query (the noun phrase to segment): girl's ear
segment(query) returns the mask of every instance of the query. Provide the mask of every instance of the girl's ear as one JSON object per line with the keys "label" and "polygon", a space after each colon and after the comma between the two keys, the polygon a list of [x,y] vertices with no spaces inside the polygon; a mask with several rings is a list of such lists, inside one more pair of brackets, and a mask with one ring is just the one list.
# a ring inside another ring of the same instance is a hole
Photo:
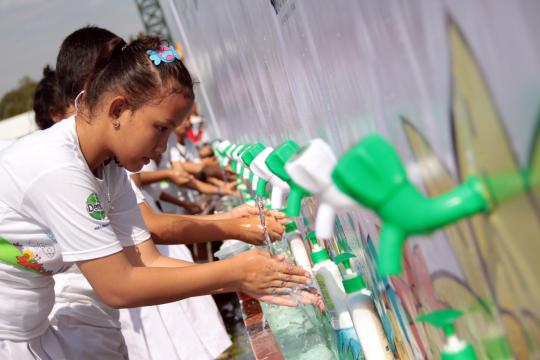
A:
{"label": "girl's ear", "polygon": [[124,111],[129,110],[128,104],[124,96],[118,96],[114,98],[110,104],[109,109],[109,116],[114,119],[118,119],[122,114]]}

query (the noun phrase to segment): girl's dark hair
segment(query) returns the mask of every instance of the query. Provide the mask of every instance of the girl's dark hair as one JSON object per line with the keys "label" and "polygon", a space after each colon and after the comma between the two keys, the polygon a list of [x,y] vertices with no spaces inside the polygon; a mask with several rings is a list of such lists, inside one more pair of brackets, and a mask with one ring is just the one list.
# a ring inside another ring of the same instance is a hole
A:
{"label": "girl's dark hair", "polygon": [[58,85],[60,94],[59,105],[65,110],[69,105],[73,103],[76,97],[83,89],[85,82],[92,71],[106,43],[114,39],[121,40],[117,35],[105,29],[93,26],[87,26],[73,32],[65,38],[61,45],[57,58],[56,68]]}
{"label": "girl's dark hair", "polygon": [[189,72],[181,60],[176,59],[169,63],[162,62],[157,66],[151,61],[147,52],[149,50],[158,50],[164,41],[156,37],[142,36],[128,44],[119,38],[108,41],[96,62],[93,72],[88,76],[85,87],[85,93],[83,97],[83,107],[91,113],[95,108],[102,95],[108,92],[113,91],[126,97],[130,110],[134,111],[148,103],[158,103],[165,97],[174,93],[182,94],[187,98],[194,100],[193,81]]}
{"label": "girl's dark hair", "polygon": [[51,113],[63,114],[65,109],[59,106],[59,99],[60,95],[58,89],[56,75],[55,71],[51,69],[48,64],[43,71],[43,77],[38,84],[35,90],[33,107],[35,114],[35,121],[38,127],[43,130],[48,128],[54,124],[54,121],[52,120]]}

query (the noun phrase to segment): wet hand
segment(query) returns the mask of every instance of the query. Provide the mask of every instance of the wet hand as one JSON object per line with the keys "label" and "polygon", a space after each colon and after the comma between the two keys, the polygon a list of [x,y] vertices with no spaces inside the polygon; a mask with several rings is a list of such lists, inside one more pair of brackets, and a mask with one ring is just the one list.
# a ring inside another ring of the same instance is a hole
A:
{"label": "wet hand", "polygon": [[230,259],[234,264],[233,269],[238,272],[239,279],[237,283],[237,290],[250,293],[265,295],[290,295],[290,291],[310,285],[312,281],[309,277],[309,273],[305,270],[290,263],[285,262],[283,256],[272,255],[266,251],[255,249],[250,251],[240,254]]}
{"label": "wet hand", "polygon": [[[257,213],[244,216],[240,218],[234,219],[236,229],[232,232],[236,234],[235,238],[250,244],[257,245],[265,245],[264,229],[260,223],[260,218],[257,209]],[[272,217],[266,216],[265,220],[267,231],[271,241],[276,241],[281,240],[284,229],[283,225],[281,224]]]}
{"label": "wet hand", "polygon": [[251,206],[247,204],[243,204],[232,209],[231,211],[227,212],[227,214],[228,218],[233,219],[245,217],[249,217],[252,215],[259,215],[259,211],[258,207],[254,206]]}

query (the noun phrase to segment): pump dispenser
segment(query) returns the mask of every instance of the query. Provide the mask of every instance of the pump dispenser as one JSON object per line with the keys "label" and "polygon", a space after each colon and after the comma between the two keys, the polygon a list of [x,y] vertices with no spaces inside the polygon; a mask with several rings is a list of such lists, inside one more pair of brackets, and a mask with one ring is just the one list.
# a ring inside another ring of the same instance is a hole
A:
{"label": "pump dispenser", "polygon": [[402,255],[404,242],[407,236],[426,233],[477,213],[489,210],[487,190],[476,177],[469,177],[465,182],[448,193],[432,198],[425,197],[408,179],[404,167],[392,145],[379,135],[370,135],[361,140],[340,159],[332,174],[332,178],[339,189],[363,205],[376,211],[383,223],[379,248],[378,267],[382,275],[399,275],[402,271]]}
{"label": "pump dispenser", "polygon": [[313,231],[306,236],[312,245],[311,257],[313,264],[312,270],[322,295],[328,313],[331,319],[333,328],[338,331],[351,328],[353,324],[345,303],[345,297],[344,288],[342,282],[342,278],[338,267],[335,263],[331,261],[327,251],[325,247],[318,244],[317,240]]}
{"label": "pump dispenser", "polygon": [[336,211],[353,209],[358,206],[353,200],[338,190],[332,181],[331,174],[337,160],[330,146],[321,139],[315,139],[289,160],[285,167],[292,180],[313,194],[319,197],[321,201],[317,214],[316,221],[316,234],[319,239],[328,239],[332,237]]}
{"label": "pump dispenser", "polygon": [[300,149],[297,143],[291,140],[287,140],[279,146],[271,153],[269,155],[266,160],[266,164],[271,171],[282,180],[288,184],[290,189],[287,204],[286,213],[288,217],[296,217],[300,215],[301,202],[303,198],[310,195],[307,191],[293,181],[292,180],[285,170],[285,165],[289,158]]}
{"label": "pump dispenser", "polygon": [[463,316],[463,312],[453,309],[446,309],[432,312],[422,315],[417,318],[417,321],[428,323],[434,326],[442,329],[447,339],[441,354],[441,360],[476,360],[477,358],[475,351],[471,344],[459,339],[456,335],[454,322],[458,319]]}
{"label": "pump dispenser", "polygon": [[336,256],[334,260],[336,264],[343,264],[344,269],[343,280],[343,284],[346,295],[346,305],[350,314],[366,360],[390,359],[394,359],[394,357],[371,297],[371,292],[367,289],[364,281],[361,275],[353,271],[350,265],[350,259],[356,257],[352,254],[348,253],[343,253]]}

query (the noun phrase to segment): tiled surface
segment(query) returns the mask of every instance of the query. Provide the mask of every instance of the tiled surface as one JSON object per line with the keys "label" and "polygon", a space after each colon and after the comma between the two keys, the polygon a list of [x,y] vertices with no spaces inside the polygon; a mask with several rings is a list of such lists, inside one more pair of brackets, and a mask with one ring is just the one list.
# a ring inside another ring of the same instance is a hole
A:
{"label": "tiled surface", "polygon": [[265,323],[265,327],[263,331],[262,323],[263,315],[261,307],[258,301],[244,294],[240,293],[239,294],[245,325],[249,336],[249,340],[254,354],[257,360],[280,360],[284,358],[274,337],[267,323]]}

